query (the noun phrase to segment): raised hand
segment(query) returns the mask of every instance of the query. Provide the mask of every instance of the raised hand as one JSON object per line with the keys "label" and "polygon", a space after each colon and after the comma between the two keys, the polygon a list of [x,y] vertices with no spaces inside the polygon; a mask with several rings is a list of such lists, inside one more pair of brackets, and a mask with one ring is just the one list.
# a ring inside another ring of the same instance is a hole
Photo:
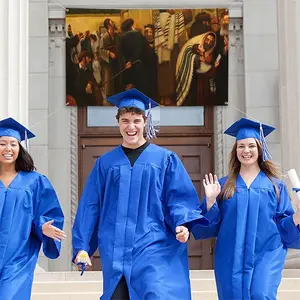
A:
{"label": "raised hand", "polygon": [[188,229],[184,226],[177,226],[176,229],[176,239],[182,243],[186,243],[189,237],[189,233]]}
{"label": "raised hand", "polygon": [[217,197],[221,191],[221,187],[218,181],[218,179],[216,175],[213,176],[210,172],[209,175],[205,174],[205,178],[203,180],[203,185],[205,190],[205,194],[207,202],[208,210],[215,202]]}
{"label": "raised hand", "polygon": [[54,221],[55,220],[52,220],[47,222],[42,225],[42,232],[44,235],[57,241],[60,242],[66,238],[65,232],[56,227],[52,225]]}

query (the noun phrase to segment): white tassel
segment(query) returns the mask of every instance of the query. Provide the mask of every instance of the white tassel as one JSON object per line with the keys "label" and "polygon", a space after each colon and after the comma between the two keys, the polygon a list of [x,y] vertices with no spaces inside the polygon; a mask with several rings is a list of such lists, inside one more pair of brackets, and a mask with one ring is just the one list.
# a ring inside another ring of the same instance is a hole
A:
{"label": "white tassel", "polygon": [[26,149],[28,152],[28,143],[27,130],[25,130],[25,143]]}
{"label": "white tassel", "polygon": [[155,125],[154,122],[152,118],[151,107],[151,103],[149,100],[149,108],[147,116],[146,127],[146,138],[149,139],[153,139],[157,137],[156,135],[159,131],[159,124],[157,121]]}
{"label": "white tassel", "polygon": [[271,160],[272,158],[267,146],[267,145],[264,135],[262,125],[260,122],[260,140],[262,147],[262,157],[263,161]]}

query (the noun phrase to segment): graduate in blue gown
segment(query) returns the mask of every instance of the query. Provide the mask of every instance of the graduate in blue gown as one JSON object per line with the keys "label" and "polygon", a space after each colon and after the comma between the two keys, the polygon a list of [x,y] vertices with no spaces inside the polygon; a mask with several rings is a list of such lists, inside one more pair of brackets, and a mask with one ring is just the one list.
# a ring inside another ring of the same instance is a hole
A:
{"label": "graduate in blue gown", "polygon": [[0,300],[30,300],[33,278],[39,252],[42,244],[43,246],[43,251],[47,257],[53,259],[58,257],[60,252],[61,243],[60,241],[66,236],[62,230],[64,219],[63,213],[52,185],[46,177],[36,172],[32,159],[28,152],[21,146],[20,142],[33,137],[35,135],[12,118],[8,118],[0,121]]}
{"label": "graduate in blue gown", "polygon": [[208,224],[207,220],[202,217],[197,193],[181,161],[175,153],[150,143],[143,136],[145,126],[147,136],[155,134],[154,128],[151,124],[151,115],[145,116],[145,110],[159,105],[136,89],[132,89],[108,98],[110,102],[119,108],[116,116],[123,141],[120,146],[98,158],[88,178],[80,200],[73,229],[73,249],[75,262],[78,262],[81,253],[85,251],[91,257],[98,246],[102,264],[104,280],[104,290],[101,299],[131,299],[135,300],[146,299],[174,299],[187,300],[191,299],[188,259],[186,242],[189,235],[188,227],[191,221]]}
{"label": "graduate in blue gown", "polygon": [[285,184],[279,178],[279,171],[271,161],[264,137],[271,133],[275,128],[243,118],[226,129],[226,134],[236,137],[236,142],[233,147],[230,157],[229,170],[229,175],[218,181],[216,176],[206,175],[203,183],[206,197],[201,205],[204,215],[210,222],[210,226],[203,226],[197,223],[193,228],[193,233],[199,239],[217,237],[215,253],[215,274],[219,300],[261,300],[265,299],[275,300],[288,248],[300,249],[300,210],[294,211]]}

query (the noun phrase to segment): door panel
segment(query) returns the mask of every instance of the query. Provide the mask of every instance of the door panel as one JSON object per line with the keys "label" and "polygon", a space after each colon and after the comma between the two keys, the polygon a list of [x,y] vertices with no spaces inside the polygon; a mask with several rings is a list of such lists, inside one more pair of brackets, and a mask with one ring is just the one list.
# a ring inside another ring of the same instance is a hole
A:
{"label": "door panel", "polygon": [[[203,197],[203,189],[202,180],[205,174],[211,172],[212,168],[212,160],[213,152],[210,146],[210,143],[201,143],[201,138],[199,137],[198,145],[183,145],[179,146],[163,145],[170,150],[175,152],[179,157],[183,163],[197,191],[201,200]],[[211,239],[207,240],[196,241],[192,235],[188,242],[188,249],[189,261],[190,269],[194,269],[198,270],[203,269],[213,269],[213,263],[212,250],[213,242]]]}

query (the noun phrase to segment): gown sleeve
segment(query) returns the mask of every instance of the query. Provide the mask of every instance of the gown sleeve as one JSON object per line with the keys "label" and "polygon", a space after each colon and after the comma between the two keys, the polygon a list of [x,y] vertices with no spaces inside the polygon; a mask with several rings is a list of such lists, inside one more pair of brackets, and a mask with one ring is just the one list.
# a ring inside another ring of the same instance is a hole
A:
{"label": "gown sleeve", "polygon": [[198,222],[192,222],[191,226],[191,230],[196,240],[201,239],[206,239],[215,237],[219,234],[218,233],[221,222],[221,213],[219,207],[218,201],[217,200],[208,212],[207,210],[206,203],[206,199],[205,197],[200,206],[203,215],[209,223],[207,224],[202,224]]}
{"label": "gown sleeve", "polygon": [[46,236],[42,233],[42,225],[49,221],[54,220],[54,223],[52,225],[62,230],[64,222],[64,216],[55,191],[50,182],[46,176],[41,176],[38,183],[35,191],[37,200],[37,209],[33,221],[33,229],[43,245],[43,251],[46,256],[51,259],[55,259],[59,256],[61,247],[61,242],[56,241],[53,239]]}
{"label": "gown sleeve", "polygon": [[165,219],[166,222],[175,233],[176,226],[185,225],[189,228],[189,222],[196,220],[201,223],[208,224],[207,220],[202,216],[197,192],[189,176],[182,163],[176,154],[172,153],[169,158],[168,164],[164,181],[164,202],[166,210]]}
{"label": "gown sleeve", "polygon": [[275,219],[283,243],[285,247],[289,248],[300,249],[300,230],[299,226],[300,225],[296,226],[293,220],[294,209],[293,209],[291,201],[289,197],[287,189],[285,184],[281,183],[279,186],[280,192],[280,201],[279,201]]}
{"label": "gown sleeve", "polygon": [[87,251],[90,257],[91,257],[97,249],[98,245],[97,235],[100,213],[100,207],[102,196],[102,186],[104,183],[104,179],[101,172],[100,167],[100,159],[98,159],[95,164],[88,178],[79,202],[79,204],[74,223],[72,233],[73,257],[73,262],[76,257],[77,253],[81,250]]}

